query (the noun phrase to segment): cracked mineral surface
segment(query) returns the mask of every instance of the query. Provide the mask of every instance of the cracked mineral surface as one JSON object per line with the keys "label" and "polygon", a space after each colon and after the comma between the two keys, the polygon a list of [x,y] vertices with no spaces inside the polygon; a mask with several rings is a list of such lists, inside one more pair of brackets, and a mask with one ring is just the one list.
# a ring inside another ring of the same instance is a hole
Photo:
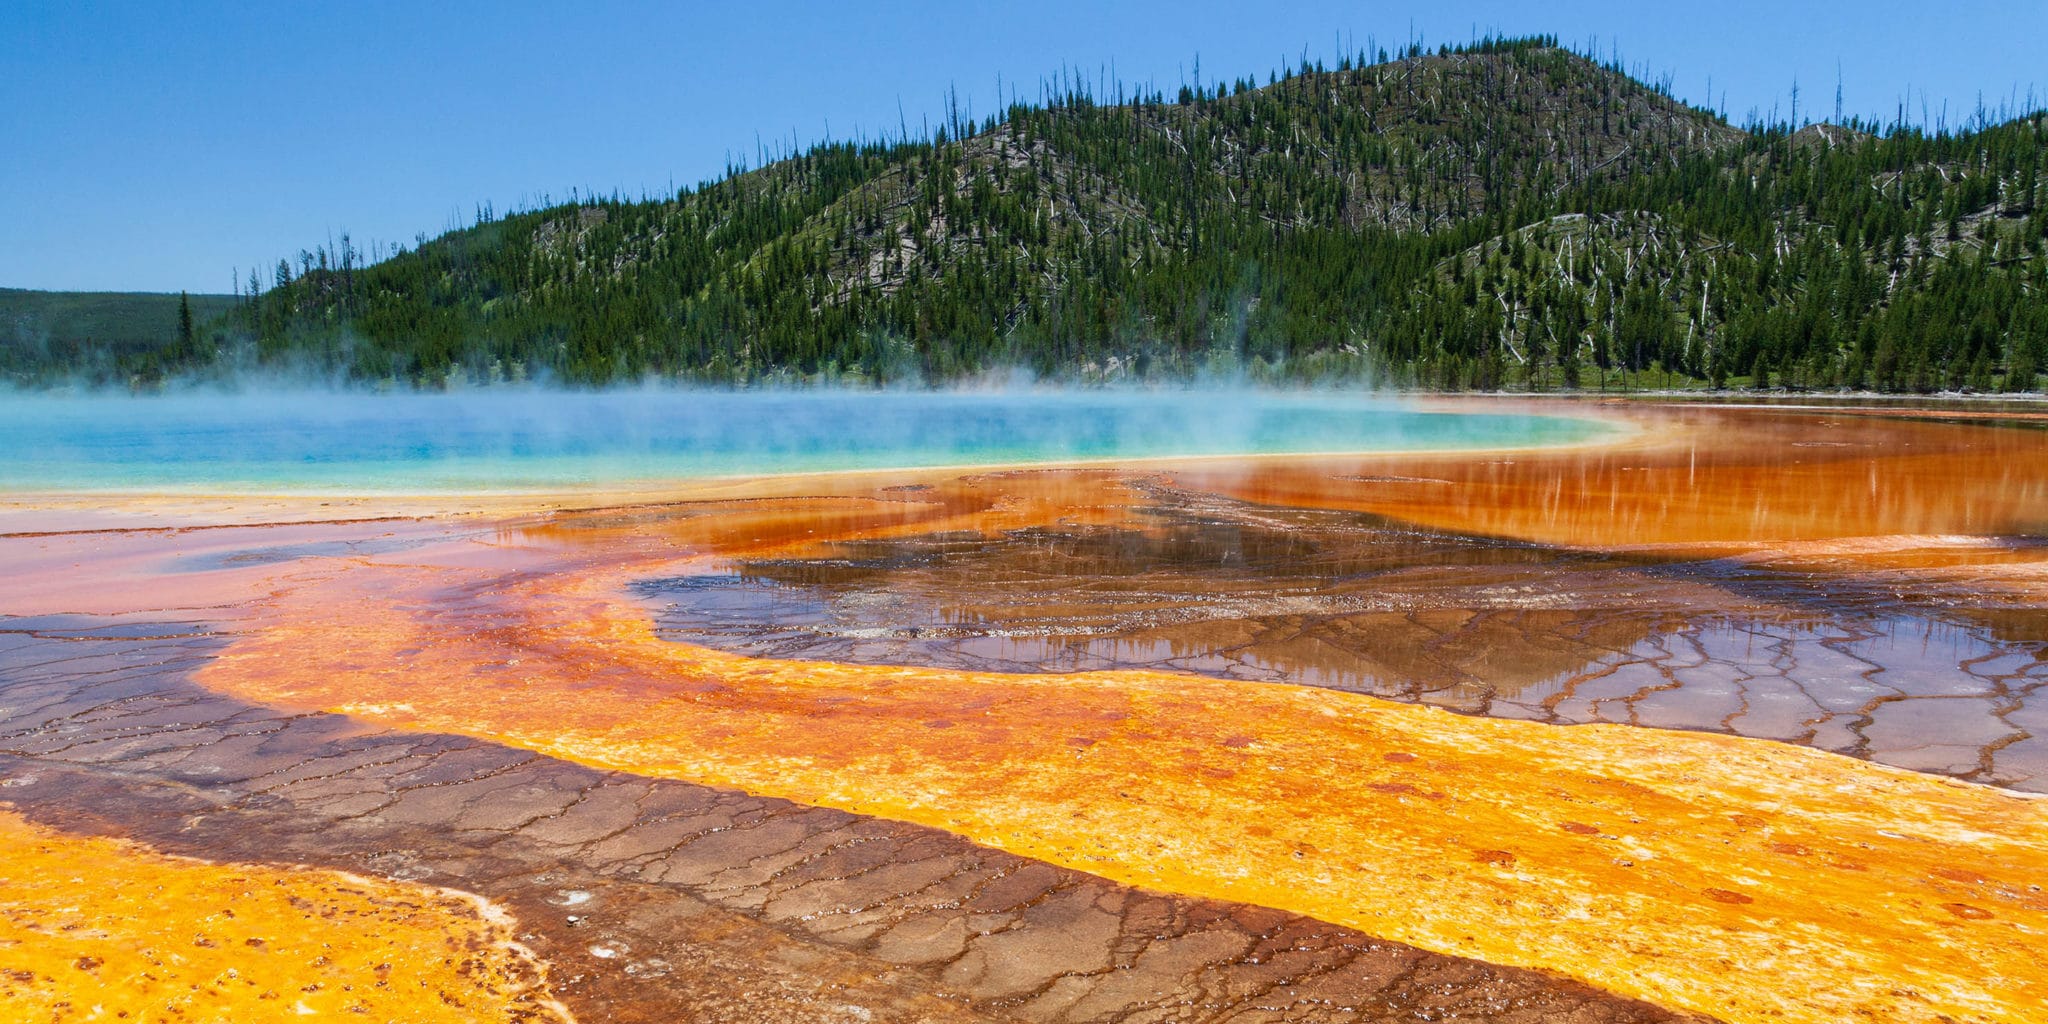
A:
{"label": "cracked mineral surface", "polygon": [[[209,983],[235,966],[257,1000],[280,985],[263,960],[319,942],[418,943],[418,921],[363,919],[321,874],[267,878],[259,868],[188,866],[191,910],[62,891],[21,872],[69,869],[81,844],[142,887],[171,869],[48,832],[121,833],[166,853],[223,860],[307,864],[390,880],[372,891],[443,885],[479,893],[516,914],[519,942],[551,966],[552,993],[587,1020],[771,1020],[1084,1021],[1172,1017],[1241,1021],[1323,1020],[1658,1021],[1684,1017],[1558,977],[1419,950],[1283,911],[1140,889],[973,844],[945,831],[701,785],[591,768],[472,738],[366,727],[343,716],[270,711],[194,687],[189,672],[225,642],[203,625],[62,617],[0,623],[0,661],[10,682],[0,724],[0,787],[32,827],[0,815],[8,935],[0,935],[0,1005],[35,1012],[65,1000],[90,1020],[70,990],[117,980],[73,971],[69,958],[90,946],[147,959],[163,939],[120,927],[133,920],[175,937],[182,972],[112,992],[159,1011],[180,1003],[158,992],[189,975]],[[54,900],[95,932],[71,937],[59,955],[31,934]],[[291,904],[253,920],[243,902],[203,897],[222,877]],[[376,1019],[398,1019],[417,1007],[374,999],[390,987],[388,965],[355,981]],[[343,1007],[347,963],[285,975]],[[13,841],[28,827],[58,848],[40,851]],[[342,939],[304,931],[336,920],[348,924]],[[182,947],[215,933],[201,963]],[[228,1013],[210,987],[194,1007]],[[267,935],[263,956],[234,946]],[[424,895],[412,918],[439,908]]]}
{"label": "cracked mineral surface", "polygon": [[[1642,428],[1625,443],[1571,450],[884,474],[701,483],[570,512],[503,500],[345,504],[183,497],[146,530],[118,508],[61,531],[66,498],[25,499],[1,511],[0,795],[19,820],[24,878],[55,869],[57,843],[86,844],[128,872],[277,872],[307,921],[356,920],[361,942],[419,949],[429,908],[506,935],[525,1011],[610,1020],[2040,1020],[2048,833],[2040,685],[2048,676],[2048,432],[2001,422],[1829,410],[1621,409]],[[334,877],[422,893],[414,921],[352,912]],[[0,1002],[44,1013],[55,982],[0,991]],[[39,913],[52,903],[28,883],[0,894]]]}
{"label": "cracked mineral surface", "polygon": [[1000,534],[952,533],[834,543],[800,557],[747,558],[637,584],[665,637],[759,657],[1016,672],[1152,669],[1353,691],[1474,713],[1566,724],[1604,722],[1718,732],[1798,743],[1905,767],[2032,791],[2048,790],[2048,737],[2034,738],[2048,706],[2048,612],[2031,610],[1984,618],[1964,580],[1905,596],[1875,580],[1829,578],[1726,559],[1583,553],[1421,529],[1360,513],[1258,507],[1138,480],[1131,521],[1111,525],[1034,527]]}

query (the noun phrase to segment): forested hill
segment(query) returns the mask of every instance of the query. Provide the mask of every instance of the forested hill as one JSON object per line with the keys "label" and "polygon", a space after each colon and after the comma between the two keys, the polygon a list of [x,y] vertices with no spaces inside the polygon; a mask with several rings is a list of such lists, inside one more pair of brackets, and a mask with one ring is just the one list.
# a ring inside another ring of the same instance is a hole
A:
{"label": "forested hill", "polygon": [[235,310],[240,299],[232,295],[46,291],[0,288],[0,386],[10,379],[19,381],[33,373],[108,381],[125,380],[139,368],[161,361],[166,354],[184,351],[197,355],[195,336],[211,321]]}
{"label": "forested hill", "polygon": [[2033,390],[2048,347],[2048,116],[2036,112],[1949,131],[1866,124],[1737,127],[1545,38],[1396,55],[1151,95],[1106,97],[1071,87],[977,124],[958,117],[920,141],[833,143],[657,201],[596,200],[497,217],[370,263],[347,244],[280,262],[261,294],[211,326],[197,345],[124,363],[136,380],[215,366],[286,364],[359,380],[423,386],[540,377],[581,385],[657,378],[716,383],[944,381],[1017,366],[1049,378],[1089,381],[1202,375],[1480,389],[1718,384],[1901,390]]}

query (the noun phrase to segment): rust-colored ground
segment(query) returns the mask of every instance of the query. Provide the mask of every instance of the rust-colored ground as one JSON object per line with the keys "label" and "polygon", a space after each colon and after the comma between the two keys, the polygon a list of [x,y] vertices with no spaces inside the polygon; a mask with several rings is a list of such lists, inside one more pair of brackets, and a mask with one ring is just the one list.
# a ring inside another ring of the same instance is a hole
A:
{"label": "rust-colored ground", "polygon": [[694,780],[948,829],[979,843],[1149,887],[1288,909],[1438,951],[1563,972],[1626,995],[1735,1020],[1937,1019],[1936,1013],[2015,1022],[2033,1018],[2048,903],[2031,885],[2048,874],[2048,803],[1772,743],[1605,726],[1561,728],[1461,716],[1349,694],[1153,674],[1005,676],[917,669],[755,661],[655,639],[636,609],[588,578],[478,579],[457,571],[393,568],[304,585],[275,603],[261,629],[198,674],[203,684],[265,703],[324,708],[403,727],[475,735],[602,767]]}
{"label": "rust-colored ground", "polygon": [[169,857],[125,841],[63,835],[30,824],[11,811],[0,809],[0,1016],[17,1021],[245,1021],[337,1016],[386,1021],[568,1021],[568,1012],[549,997],[539,968],[513,938],[515,923],[482,901],[441,890],[331,872],[203,862]]}
{"label": "rust-colored ground", "polygon": [[[1272,508],[1352,510],[1465,536],[1641,559],[1710,558],[1830,579],[1971,598],[1967,613],[1993,630],[2029,630],[2042,599],[2048,435],[2036,429],[1803,413],[1689,409],[1630,413],[1650,429],[1609,450],[1147,466],[1143,471],[1036,471],[721,485],[716,499],[501,520],[497,525],[376,527],[391,536],[360,550],[279,551],[239,539],[39,538],[21,563],[77,568],[0,602],[0,611],[209,609],[234,627],[226,649],[194,670],[202,686],[263,706],[344,713],[380,727],[472,736],[602,768],[680,779],[944,829],[974,842],[1138,886],[1288,910],[1435,951],[1551,971],[1663,1006],[1738,1021],[1843,1019],[2033,1021],[2048,1013],[2040,951],[2048,937],[2048,802],[1766,740],[1600,725],[1569,727],[1466,716],[1350,693],[1158,672],[1005,674],[920,666],[753,659],[659,636],[636,586],[749,558],[813,559],[836,542],[1130,526],[1145,483]],[[1561,650],[1536,634],[1597,635],[1598,622],[1534,616],[1500,641]],[[1645,576],[1650,604],[1677,592]],[[1997,685],[2033,687],[2023,672]]]}
{"label": "rust-colored ground", "polygon": [[224,639],[202,628],[165,622],[48,617],[0,622],[0,675],[9,681],[0,711],[0,785],[36,823],[75,834],[132,836],[166,852],[230,862],[302,863],[380,877],[458,885],[518,914],[521,941],[548,964],[552,991],[584,1020],[631,1024],[861,1024],[870,1020],[934,1024],[1089,1024],[1170,1019],[1248,1024],[1400,1024],[1420,1020],[1490,1024],[1663,1024],[1696,1020],[1560,977],[1432,953],[1285,911],[1134,888],[974,844],[941,830],[681,781],[599,770],[476,739],[386,728],[348,718],[265,708],[195,688],[188,676]]}

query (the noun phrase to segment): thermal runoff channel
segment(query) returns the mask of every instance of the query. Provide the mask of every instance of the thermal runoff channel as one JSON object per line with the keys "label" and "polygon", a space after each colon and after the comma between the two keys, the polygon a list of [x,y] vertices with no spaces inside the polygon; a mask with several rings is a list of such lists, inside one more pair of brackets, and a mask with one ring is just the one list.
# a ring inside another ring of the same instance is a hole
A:
{"label": "thermal runoff channel", "polygon": [[0,441],[13,454],[0,469],[0,486],[15,489],[240,489],[326,492],[528,490],[735,475],[1262,454],[1482,449],[1583,442],[1614,429],[1588,418],[1523,411],[1427,410],[1404,401],[1345,395],[1236,391],[745,392],[652,390],[584,393],[520,391],[446,395],[195,393],[142,399],[12,396],[0,409]]}

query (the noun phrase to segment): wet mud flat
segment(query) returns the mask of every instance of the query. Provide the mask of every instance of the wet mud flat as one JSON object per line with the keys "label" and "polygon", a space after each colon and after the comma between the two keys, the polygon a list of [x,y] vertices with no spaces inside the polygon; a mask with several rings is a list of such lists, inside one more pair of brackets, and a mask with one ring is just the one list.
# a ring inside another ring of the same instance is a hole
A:
{"label": "wet mud flat", "polygon": [[1609,449],[782,480],[593,511],[0,538],[0,564],[28,583],[0,603],[0,801],[41,829],[130,839],[204,863],[295,866],[473,893],[509,913],[551,997],[584,1020],[1835,1020],[2033,1020],[2045,1012],[2038,939],[2048,925],[2040,737],[2048,455],[2041,430],[1798,412],[1655,413],[1642,443]]}

